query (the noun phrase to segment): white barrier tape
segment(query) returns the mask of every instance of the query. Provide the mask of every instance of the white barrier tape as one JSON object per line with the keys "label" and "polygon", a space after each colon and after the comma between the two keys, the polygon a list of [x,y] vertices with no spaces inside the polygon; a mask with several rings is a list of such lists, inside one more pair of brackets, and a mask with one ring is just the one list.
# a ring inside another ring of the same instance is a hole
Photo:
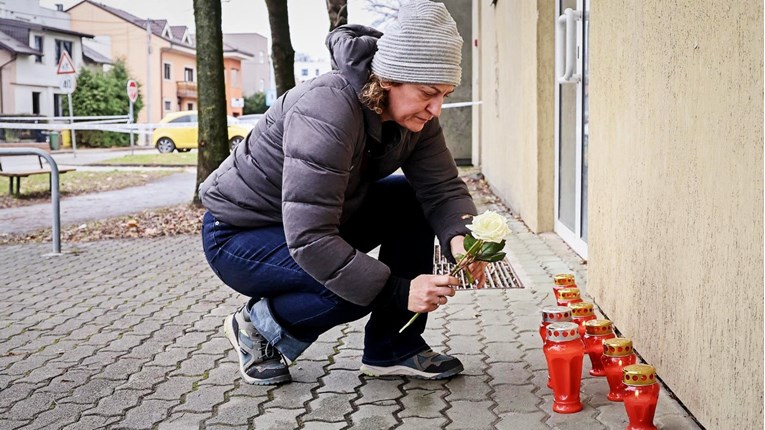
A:
{"label": "white barrier tape", "polygon": [[42,117],[8,117],[0,116],[0,121],[41,121],[64,120],[68,121],[73,119],[74,120],[99,120],[103,119],[118,120],[128,120],[130,115],[107,115],[105,116],[78,116],[72,117],[64,116]]}
{"label": "white barrier tape", "polygon": [[474,102],[464,102],[446,103],[442,105],[442,109],[455,108],[471,106],[478,105],[482,104],[482,101],[478,101]]}

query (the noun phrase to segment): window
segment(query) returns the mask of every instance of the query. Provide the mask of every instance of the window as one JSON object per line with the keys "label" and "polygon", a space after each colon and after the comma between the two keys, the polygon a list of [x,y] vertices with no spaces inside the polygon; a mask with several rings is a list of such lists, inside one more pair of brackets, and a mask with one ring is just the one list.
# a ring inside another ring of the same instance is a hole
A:
{"label": "window", "polygon": [[309,69],[305,68],[301,70],[301,76],[308,76],[308,70]]}
{"label": "window", "polygon": [[239,86],[238,81],[238,70],[236,69],[231,69],[231,86],[233,87],[237,87]]}
{"label": "window", "polygon": [[163,63],[163,76],[165,80],[171,80],[171,64],[169,63]]}
{"label": "window", "polygon": [[194,104],[192,103],[187,103],[187,110],[192,111],[190,110],[194,110]]}
{"label": "window", "polygon": [[170,121],[170,123],[186,123],[193,122],[192,119],[192,115],[184,115]]}
{"label": "window", "polygon": [[184,67],[184,80],[187,82],[194,82],[194,70],[191,68],[186,67],[185,69]]}
{"label": "window", "polygon": [[[164,103],[164,110],[167,111],[171,111],[172,109],[172,102],[167,100],[165,100]],[[174,120],[173,122],[175,122]]]}
{"label": "window", "polygon": [[265,56],[263,51],[260,51],[259,54],[259,63],[262,64],[265,62]]}
{"label": "window", "polygon": [[58,117],[63,116],[63,104],[64,94],[54,94],[53,97],[54,116]]}
{"label": "window", "polygon": [[321,69],[317,68],[315,70],[315,76],[319,76],[320,74],[320,70]]}
{"label": "window", "polygon": [[32,92],[32,113],[36,115],[40,115],[40,92]]}
{"label": "window", "polygon": [[263,79],[260,79],[259,82],[259,92],[264,92],[265,88],[265,84]]}
{"label": "window", "polygon": [[34,45],[33,47],[41,53],[40,55],[36,55],[35,58],[35,62],[38,63],[42,63],[43,40],[43,36],[36,36],[38,35],[34,36]]}
{"label": "window", "polygon": [[72,41],[67,41],[56,39],[55,42],[55,60],[57,63],[60,59],[62,54],[62,50],[64,50],[72,57]]}

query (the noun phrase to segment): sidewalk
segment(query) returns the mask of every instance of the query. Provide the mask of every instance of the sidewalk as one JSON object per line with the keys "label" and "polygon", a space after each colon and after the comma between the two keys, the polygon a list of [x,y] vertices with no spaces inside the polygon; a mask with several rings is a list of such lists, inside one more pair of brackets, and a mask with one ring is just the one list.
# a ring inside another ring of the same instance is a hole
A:
{"label": "sidewalk", "polygon": [[[579,429],[624,429],[627,423],[623,405],[606,400],[606,380],[588,376],[589,360],[585,359],[582,398],[586,409],[570,416],[551,413],[552,393],[546,386],[546,367],[537,330],[540,322],[539,307],[554,304],[551,291],[553,273],[574,272],[581,287],[586,286],[586,265],[554,234],[532,235],[519,220],[509,218],[513,232],[508,241],[508,258],[526,289],[464,291],[431,316],[425,336],[434,348],[457,356],[465,363],[465,373],[449,381],[422,381],[405,378],[375,379],[360,374],[364,319],[326,332],[290,369],[295,382],[273,388],[242,384],[235,355],[222,332],[222,320],[245,300],[219,282],[205,262],[198,236],[64,244],[64,250],[77,251],[48,258],[49,244],[0,246],[0,291],[5,299],[0,302],[0,428],[5,429],[251,429]],[[662,429],[698,429],[683,409],[662,390],[655,422]],[[500,209],[484,202],[485,208]]]}

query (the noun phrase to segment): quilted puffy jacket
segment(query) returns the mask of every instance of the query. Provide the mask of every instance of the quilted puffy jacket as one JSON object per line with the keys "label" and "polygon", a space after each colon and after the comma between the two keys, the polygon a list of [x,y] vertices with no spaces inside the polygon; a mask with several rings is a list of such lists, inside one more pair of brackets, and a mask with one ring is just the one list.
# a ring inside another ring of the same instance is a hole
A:
{"label": "quilted puffy jacket", "polygon": [[359,208],[370,182],[383,178],[401,168],[414,189],[428,219],[445,250],[449,250],[449,240],[456,235],[466,233],[464,214],[476,215],[476,208],[446,146],[441,127],[436,117],[427,124],[420,133],[413,133],[393,123],[389,125],[398,129],[388,141],[383,141],[381,118],[359,102],[358,95],[367,79],[380,31],[354,24],[336,28],[325,40],[332,56],[333,71],[297,86],[284,94],[272,105],[247,138],[200,186],[200,197],[205,207],[219,220],[245,229],[282,223],[289,250],[296,262],[309,274],[343,299],[359,305],[369,305],[374,300],[394,300],[398,306],[406,308],[410,281],[392,276],[387,266],[362,252],[358,252],[338,235],[339,226]]}

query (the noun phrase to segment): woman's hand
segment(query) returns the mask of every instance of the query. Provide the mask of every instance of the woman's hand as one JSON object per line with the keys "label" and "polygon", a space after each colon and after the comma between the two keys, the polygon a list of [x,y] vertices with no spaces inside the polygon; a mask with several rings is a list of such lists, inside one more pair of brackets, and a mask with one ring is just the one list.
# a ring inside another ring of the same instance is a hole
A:
{"label": "woman's hand", "polygon": [[[468,266],[468,270],[473,280],[478,282],[476,286],[478,289],[482,288],[486,280],[486,268],[488,264],[487,262],[476,261]],[[452,254],[456,259],[458,255],[463,255],[467,252],[464,247],[464,236],[460,235],[452,238],[450,242]]]}
{"label": "woman's hand", "polygon": [[435,311],[439,306],[448,303],[448,297],[453,297],[456,292],[452,286],[459,286],[459,279],[455,277],[446,275],[420,275],[411,281],[409,294],[408,309],[413,312],[421,313]]}

